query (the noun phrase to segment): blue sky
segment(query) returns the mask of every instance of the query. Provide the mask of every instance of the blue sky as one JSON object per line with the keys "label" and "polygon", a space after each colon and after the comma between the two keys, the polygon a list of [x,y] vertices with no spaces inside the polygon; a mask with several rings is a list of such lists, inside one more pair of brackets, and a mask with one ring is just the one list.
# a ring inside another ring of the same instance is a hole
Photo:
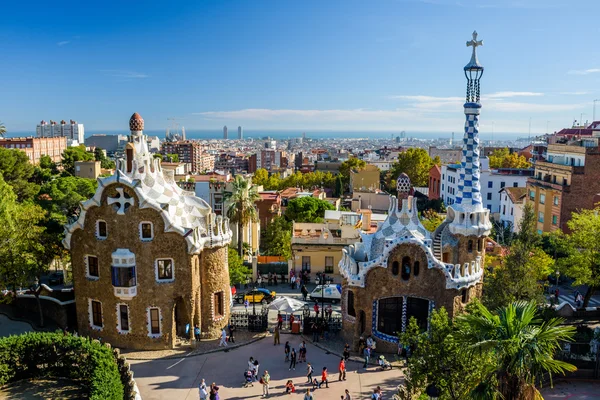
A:
{"label": "blue sky", "polygon": [[[126,130],[129,116],[136,110],[144,117],[147,129],[166,129],[169,117],[177,117],[187,129],[219,129],[224,125],[248,129],[351,130],[461,131],[464,119],[462,106],[466,83],[461,69],[470,59],[470,50],[464,45],[475,28],[485,43],[479,50],[479,60],[484,66],[481,132],[502,132],[527,132],[530,118],[534,134],[569,126],[574,118],[592,119],[592,100],[600,98],[600,54],[598,50],[600,2],[595,0],[481,0],[477,2],[449,0],[341,1],[144,1],[98,2],[33,0],[28,2],[6,2],[2,5],[0,83],[0,119],[11,132],[32,131],[40,119],[75,119],[86,125],[86,130]],[[600,100],[597,105],[597,120],[600,116]]]}

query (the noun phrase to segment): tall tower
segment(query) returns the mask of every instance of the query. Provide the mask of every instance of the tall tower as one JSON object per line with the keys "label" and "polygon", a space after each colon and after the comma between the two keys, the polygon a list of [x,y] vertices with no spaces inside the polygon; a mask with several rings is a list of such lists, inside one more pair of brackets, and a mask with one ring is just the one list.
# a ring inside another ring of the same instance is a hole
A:
{"label": "tall tower", "polygon": [[228,131],[227,126],[224,126],[223,129],[223,139],[228,139]]}
{"label": "tall tower", "polygon": [[474,30],[472,39],[465,44],[473,48],[470,62],[463,68],[467,82],[466,101],[464,105],[464,112],[466,117],[464,138],[463,139],[460,179],[455,203],[448,209],[448,218],[451,222],[449,226],[451,233],[467,236],[485,236],[489,234],[491,227],[489,219],[489,210],[483,207],[480,180],[480,158],[478,126],[478,121],[481,107],[480,100],[480,82],[484,69],[477,59],[477,47],[483,45],[483,41],[477,40],[477,32]]}
{"label": "tall tower", "polygon": [[242,126],[238,126],[238,139],[241,140],[243,139],[243,131]]}

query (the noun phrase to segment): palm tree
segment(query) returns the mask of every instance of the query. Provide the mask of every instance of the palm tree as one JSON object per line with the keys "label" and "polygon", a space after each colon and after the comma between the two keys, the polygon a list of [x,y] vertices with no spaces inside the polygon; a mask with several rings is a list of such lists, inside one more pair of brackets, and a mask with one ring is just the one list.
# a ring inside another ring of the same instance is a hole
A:
{"label": "palm tree", "polygon": [[243,250],[243,228],[251,222],[258,222],[258,212],[255,206],[255,202],[259,200],[260,197],[255,187],[251,184],[250,180],[246,180],[243,176],[237,175],[232,183],[232,191],[225,194],[225,200],[228,202],[227,215],[231,222],[237,224],[237,250],[240,257],[244,257]]}
{"label": "palm tree", "polygon": [[473,398],[503,398],[504,400],[535,399],[542,398],[535,386],[545,373],[551,378],[553,374],[576,370],[575,366],[553,358],[555,353],[560,347],[560,341],[571,341],[576,328],[569,326],[559,326],[564,321],[558,317],[545,321],[538,317],[537,306],[534,302],[517,301],[492,313],[483,304],[478,304],[479,312],[461,315],[457,317],[458,330],[457,337],[470,351],[490,354],[496,361],[487,378],[473,392]]}
{"label": "palm tree", "polygon": [[0,137],[4,138],[7,131],[6,128],[2,122],[0,122]]}

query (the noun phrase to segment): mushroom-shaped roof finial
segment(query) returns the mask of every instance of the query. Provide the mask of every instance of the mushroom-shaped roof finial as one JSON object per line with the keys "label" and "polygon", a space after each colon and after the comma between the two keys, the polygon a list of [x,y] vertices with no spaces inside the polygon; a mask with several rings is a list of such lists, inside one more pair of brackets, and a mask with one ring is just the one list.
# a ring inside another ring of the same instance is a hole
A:
{"label": "mushroom-shaped roof finial", "polygon": [[144,121],[140,114],[136,112],[131,116],[129,123],[130,129],[130,131],[143,131],[144,127]]}
{"label": "mushroom-shaped roof finial", "polygon": [[402,173],[398,176],[397,181],[397,192],[400,193],[406,193],[408,194],[411,190],[412,187],[411,182],[409,177],[406,173]]}

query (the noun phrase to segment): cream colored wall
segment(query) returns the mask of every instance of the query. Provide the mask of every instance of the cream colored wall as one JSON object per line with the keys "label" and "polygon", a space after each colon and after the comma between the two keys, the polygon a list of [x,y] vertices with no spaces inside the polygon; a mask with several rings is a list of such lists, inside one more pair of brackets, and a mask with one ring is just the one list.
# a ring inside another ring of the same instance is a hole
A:
{"label": "cream colored wall", "polygon": [[326,247],[316,246],[311,246],[293,245],[292,247],[294,267],[297,273],[302,270],[302,256],[310,256],[311,274],[310,272],[311,282],[314,282],[317,273],[321,273],[325,272],[325,257],[329,256],[333,257],[333,273],[328,272],[327,274],[331,276],[335,283],[341,283],[341,276],[337,266],[341,259],[343,246],[330,246]]}

